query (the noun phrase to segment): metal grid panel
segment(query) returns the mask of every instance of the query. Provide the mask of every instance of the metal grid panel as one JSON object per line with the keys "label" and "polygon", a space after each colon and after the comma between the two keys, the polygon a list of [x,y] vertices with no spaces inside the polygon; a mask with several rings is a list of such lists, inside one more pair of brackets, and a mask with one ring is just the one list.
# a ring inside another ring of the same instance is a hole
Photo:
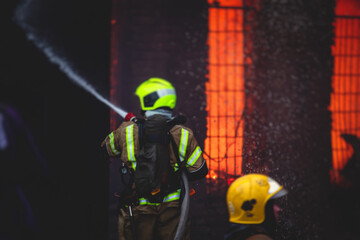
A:
{"label": "metal grid panel", "polygon": [[332,133],[331,131],[332,141],[333,167],[334,171],[332,173],[333,181],[340,183],[344,180],[338,170],[342,170],[353,153],[351,145],[347,144],[341,136],[341,134],[351,134],[360,137],[360,49],[360,17],[337,17],[335,24],[335,44],[332,49],[334,57],[334,73],[332,83],[333,91],[331,98],[330,110],[332,111]]}
{"label": "metal grid panel", "polygon": [[243,131],[243,125],[242,114],[244,107],[244,51],[243,16],[242,1],[231,1],[232,6],[229,6],[228,1],[224,1],[224,6],[222,6],[222,1],[218,1],[209,8],[209,34],[208,38],[209,52],[209,80],[206,84],[207,106],[208,117],[207,118],[207,137],[205,141],[205,156],[208,162],[209,168],[209,173],[208,177],[210,181],[220,180],[227,180],[241,174]]}

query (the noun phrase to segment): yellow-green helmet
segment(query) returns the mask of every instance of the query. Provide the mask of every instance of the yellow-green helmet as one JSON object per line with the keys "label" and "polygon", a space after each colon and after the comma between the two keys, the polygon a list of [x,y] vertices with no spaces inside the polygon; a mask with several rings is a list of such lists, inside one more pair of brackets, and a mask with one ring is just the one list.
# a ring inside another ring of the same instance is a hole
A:
{"label": "yellow-green helmet", "polygon": [[140,100],[142,110],[146,111],[149,110],[153,110],[162,107],[167,107],[171,109],[175,108],[176,102],[176,94],[175,89],[171,83],[164,79],[160,78],[150,78],[139,85],[134,93],[138,96]]}
{"label": "yellow-green helmet", "polygon": [[230,186],[227,192],[227,203],[229,214],[229,221],[233,223],[248,224],[261,224],[265,219],[265,207],[267,202],[271,199],[278,198],[287,194],[287,191],[277,182],[268,176],[260,174],[248,174],[236,179]]}

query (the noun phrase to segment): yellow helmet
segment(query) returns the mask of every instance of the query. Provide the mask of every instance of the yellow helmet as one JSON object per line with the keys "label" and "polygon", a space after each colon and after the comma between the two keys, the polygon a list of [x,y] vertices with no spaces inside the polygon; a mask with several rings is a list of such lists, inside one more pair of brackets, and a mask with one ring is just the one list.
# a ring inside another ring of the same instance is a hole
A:
{"label": "yellow helmet", "polygon": [[153,110],[162,107],[168,107],[172,110],[176,104],[176,94],[175,89],[171,83],[164,79],[160,78],[150,78],[138,86],[135,92],[135,94],[139,97],[141,105],[142,110],[146,111],[149,110]]}
{"label": "yellow helmet", "polygon": [[271,178],[265,175],[259,174],[249,174],[238,178],[231,184],[227,192],[227,203],[229,214],[229,221],[234,223],[249,224],[261,224],[265,219],[265,207],[268,200],[278,198],[287,194],[287,191],[281,185]]}

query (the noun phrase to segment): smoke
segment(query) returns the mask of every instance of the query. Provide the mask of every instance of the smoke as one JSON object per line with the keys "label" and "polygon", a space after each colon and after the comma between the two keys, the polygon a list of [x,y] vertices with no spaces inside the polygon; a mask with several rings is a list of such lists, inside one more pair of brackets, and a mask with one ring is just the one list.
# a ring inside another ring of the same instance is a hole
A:
{"label": "smoke", "polygon": [[53,48],[43,36],[43,38],[39,37],[38,31],[32,26],[27,22],[27,17],[30,13],[32,11],[31,0],[25,0],[16,8],[14,18],[15,21],[24,31],[28,40],[34,43],[36,47],[40,49],[46,56],[50,62],[57,65],[61,71],[65,73],[69,78],[72,82],[76,84],[91,94],[100,101],[105,104],[121,116],[121,117],[125,118],[127,112],[111,103],[110,101],[105,98],[90,84],[81,76],[76,72],[70,64],[65,57],[58,53],[54,47]]}

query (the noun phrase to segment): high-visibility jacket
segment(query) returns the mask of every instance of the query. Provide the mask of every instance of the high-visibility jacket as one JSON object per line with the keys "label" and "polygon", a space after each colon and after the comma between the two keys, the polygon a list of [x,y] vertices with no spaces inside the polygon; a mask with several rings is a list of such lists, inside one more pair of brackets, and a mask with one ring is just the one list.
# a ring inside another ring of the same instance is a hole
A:
{"label": "high-visibility jacket", "polygon": [[[192,131],[188,128],[181,125],[176,125],[171,128],[170,132],[178,148],[174,149],[170,142],[170,163],[176,172],[178,169],[178,165],[175,150],[181,162],[185,162],[187,169],[190,174],[199,171],[206,163],[202,155],[202,151],[195,138]],[[128,122],[124,122],[114,131],[109,134],[104,141],[102,145],[106,144],[106,148],[109,155],[113,157],[120,156],[122,161],[130,168],[134,169],[136,172],[136,157],[140,150],[138,127],[136,123],[130,121]],[[163,198],[163,202],[171,202],[180,199],[180,190],[170,193]],[[150,203],[146,198],[139,198],[139,205],[158,205],[161,203]]]}

